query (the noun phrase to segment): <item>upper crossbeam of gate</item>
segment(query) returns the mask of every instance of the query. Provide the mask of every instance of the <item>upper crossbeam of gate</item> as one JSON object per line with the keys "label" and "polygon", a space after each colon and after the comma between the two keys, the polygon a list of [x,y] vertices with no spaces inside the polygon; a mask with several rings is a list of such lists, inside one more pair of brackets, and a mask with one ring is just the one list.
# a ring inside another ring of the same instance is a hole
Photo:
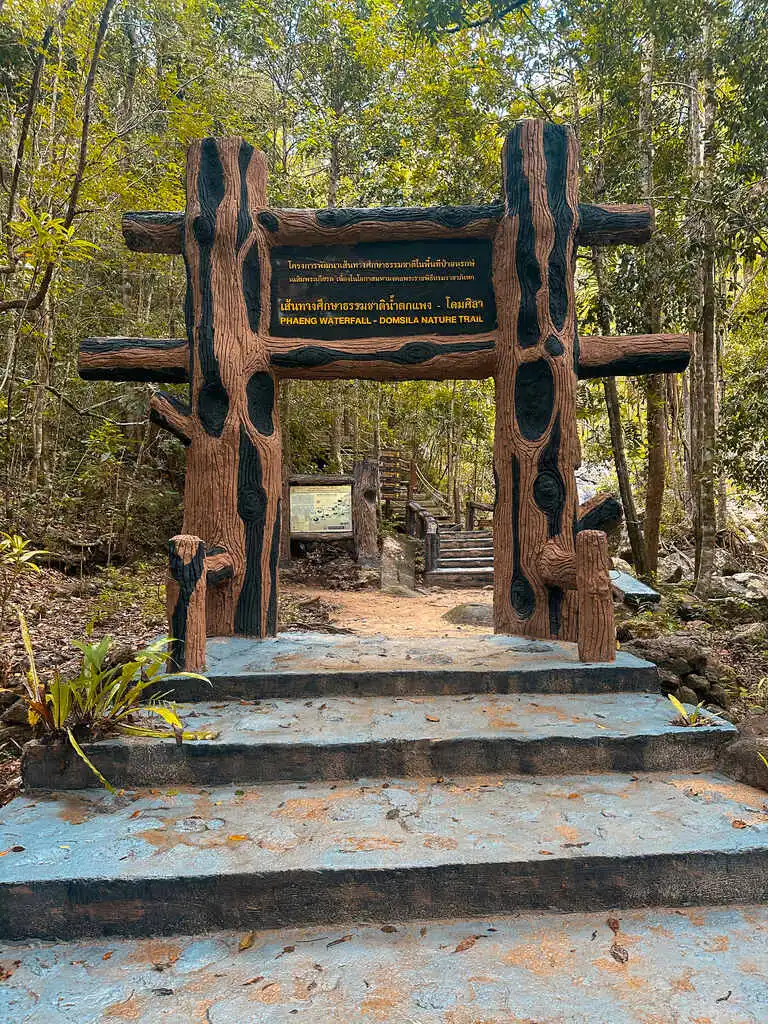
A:
{"label": "upper crossbeam of gate", "polygon": [[[259,215],[259,221],[266,230],[266,238],[276,245],[350,244],[380,240],[382,225],[387,226],[386,237],[388,241],[457,238],[493,238],[504,213],[503,203],[484,205],[413,208],[397,207],[329,209],[264,209]],[[579,227],[576,242],[583,246],[623,244],[641,245],[649,240],[654,229],[654,212],[652,206],[640,204],[583,204],[579,205]],[[123,235],[128,248],[136,252],[178,254],[183,251],[184,212],[125,212],[122,222]]]}

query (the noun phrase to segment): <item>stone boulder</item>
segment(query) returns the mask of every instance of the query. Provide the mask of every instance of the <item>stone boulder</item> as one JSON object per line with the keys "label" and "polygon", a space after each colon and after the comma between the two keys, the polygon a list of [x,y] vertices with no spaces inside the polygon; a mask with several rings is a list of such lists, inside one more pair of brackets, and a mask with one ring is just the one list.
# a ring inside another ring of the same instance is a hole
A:
{"label": "stone boulder", "polygon": [[491,604],[476,602],[471,602],[458,605],[446,612],[442,617],[453,624],[493,627],[493,608]]}

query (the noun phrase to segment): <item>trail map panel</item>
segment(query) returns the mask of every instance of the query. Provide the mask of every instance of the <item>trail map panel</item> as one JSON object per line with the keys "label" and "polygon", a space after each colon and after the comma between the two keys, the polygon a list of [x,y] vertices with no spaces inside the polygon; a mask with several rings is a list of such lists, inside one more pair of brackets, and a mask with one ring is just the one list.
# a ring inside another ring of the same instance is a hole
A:
{"label": "trail map panel", "polygon": [[321,485],[314,486],[300,485],[292,485],[290,489],[290,514],[291,534],[344,535],[352,535],[352,517],[351,484],[337,486]]}
{"label": "trail map panel", "polygon": [[355,245],[280,247],[272,248],[272,299],[271,332],[274,336],[312,338],[327,340],[391,336],[472,334],[492,331],[496,325],[496,308],[491,282],[491,241],[479,239],[459,240],[365,243]]}

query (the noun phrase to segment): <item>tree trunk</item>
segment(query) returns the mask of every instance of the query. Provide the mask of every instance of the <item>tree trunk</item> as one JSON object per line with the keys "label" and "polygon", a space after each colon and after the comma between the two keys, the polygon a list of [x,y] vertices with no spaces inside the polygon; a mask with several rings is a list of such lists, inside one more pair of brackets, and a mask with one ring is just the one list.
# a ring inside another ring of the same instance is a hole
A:
{"label": "tree trunk", "polygon": [[256,214],[265,203],[266,165],[263,155],[239,139],[208,139],[190,145],[187,161],[187,204],[184,251],[188,282],[186,306],[192,370],[190,407],[160,392],[152,400],[152,418],[173,432],[188,445],[183,534],[203,539],[209,556],[222,568],[205,596],[208,635],[273,635],[277,628],[277,585],[282,493],[281,448],[275,382],[269,371],[267,340],[269,321],[269,250]]}
{"label": "tree trunk", "polygon": [[[655,374],[645,378],[647,444],[648,450],[644,533],[648,573],[654,578],[657,569],[660,527],[665,486],[666,462],[666,385],[664,376]],[[649,31],[643,46],[641,91],[639,109],[640,168],[645,201],[652,202],[654,189],[653,98],[654,38]],[[660,333],[661,311],[658,297],[655,293],[653,268],[654,256],[653,251],[646,251],[644,258],[644,283],[646,314],[646,328],[649,333]]]}
{"label": "tree trunk", "polygon": [[377,515],[378,469],[378,462],[371,460],[365,460],[355,463],[353,468],[352,517],[355,551],[358,564],[366,566],[376,565],[379,561]]}
{"label": "tree trunk", "polygon": [[[613,456],[635,571],[642,577],[648,577],[648,562],[643,532],[639,521],[631,483],[621,418],[621,411],[617,385],[615,377],[605,377],[603,381],[604,393],[609,424]],[[599,249],[592,247],[592,263],[596,281],[598,301],[598,321],[601,331],[606,335],[610,333],[610,321],[604,290],[602,268],[602,255]]]}
{"label": "tree trunk", "polygon": [[697,475],[698,509],[696,536],[696,579],[694,591],[698,596],[706,596],[709,592],[714,565],[716,534],[715,442],[717,399],[717,354],[715,276],[715,229],[712,211],[714,175],[716,99],[711,48],[711,29],[708,24],[705,28],[703,69],[704,109],[704,155],[702,179],[702,282],[701,339],[699,377],[698,440],[699,470]]}

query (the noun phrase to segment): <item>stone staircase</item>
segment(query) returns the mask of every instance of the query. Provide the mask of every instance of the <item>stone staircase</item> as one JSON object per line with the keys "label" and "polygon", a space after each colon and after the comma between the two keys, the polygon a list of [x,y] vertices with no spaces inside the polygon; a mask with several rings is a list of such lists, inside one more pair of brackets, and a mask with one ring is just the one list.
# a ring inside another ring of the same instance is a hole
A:
{"label": "stone staircase", "polygon": [[425,575],[425,585],[455,588],[465,588],[493,586],[493,546],[492,531],[484,530],[443,532],[441,527],[439,557],[436,567]]}
{"label": "stone staircase", "polygon": [[[210,683],[179,679],[177,693],[188,728],[218,730],[215,740],[183,743],[121,737],[87,745],[88,756],[124,793],[116,798],[94,787],[78,759],[37,745],[26,750],[22,772],[31,791],[0,810],[0,968],[0,1020],[18,1023],[123,1019],[142,1021],[330,1021],[509,1022],[621,1024],[671,1020],[758,1021],[765,996],[751,963],[764,956],[768,917],[758,905],[768,896],[768,819],[764,794],[715,773],[716,754],[735,729],[712,715],[697,729],[678,727],[669,703],[659,695],[656,668],[620,651],[614,664],[579,664],[572,645],[496,636],[404,640],[291,633],[258,644],[240,639],[210,641]],[[735,903],[753,906],[679,916],[671,907]],[[700,985],[710,1011],[682,1014]]]}

